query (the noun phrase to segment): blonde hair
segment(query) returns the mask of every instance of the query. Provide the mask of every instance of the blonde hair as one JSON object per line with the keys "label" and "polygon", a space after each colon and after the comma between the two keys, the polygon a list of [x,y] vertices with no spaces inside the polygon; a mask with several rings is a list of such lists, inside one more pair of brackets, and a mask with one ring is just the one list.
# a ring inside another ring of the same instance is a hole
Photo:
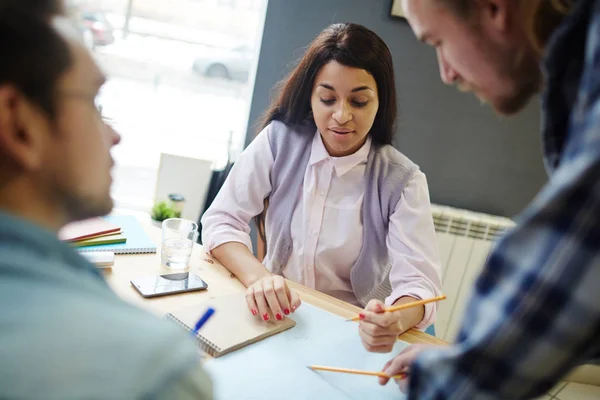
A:
{"label": "blonde hair", "polygon": [[521,8],[524,13],[526,30],[529,40],[533,48],[540,56],[544,53],[545,47],[549,38],[557,27],[569,13],[572,7],[572,0],[527,0],[522,2]]}
{"label": "blonde hair", "polygon": [[[530,44],[539,56],[543,55],[548,39],[557,27],[570,12],[573,4],[573,0],[514,0],[520,3],[520,12]],[[467,17],[471,10],[474,0],[437,0],[448,6],[459,15]]]}

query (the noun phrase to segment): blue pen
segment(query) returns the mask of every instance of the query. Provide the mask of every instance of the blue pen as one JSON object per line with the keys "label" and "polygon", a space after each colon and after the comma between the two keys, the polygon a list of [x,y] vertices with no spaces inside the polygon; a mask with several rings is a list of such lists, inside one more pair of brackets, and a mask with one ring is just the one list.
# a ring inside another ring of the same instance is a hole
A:
{"label": "blue pen", "polygon": [[199,330],[214,313],[216,311],[211,307],[209,307],[202,317],[199,319],[194,328],[193,333],[192,331],[193,336],[196,336]]}

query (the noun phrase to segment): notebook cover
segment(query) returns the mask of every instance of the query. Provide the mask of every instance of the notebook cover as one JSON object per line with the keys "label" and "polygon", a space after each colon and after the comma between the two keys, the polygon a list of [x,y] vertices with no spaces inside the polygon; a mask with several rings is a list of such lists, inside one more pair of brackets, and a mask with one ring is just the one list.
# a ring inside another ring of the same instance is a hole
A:
{"label": "notebook cover", "polygon": [[125,243],[127,239],[123,234],[118,234],[114,235],[105,235],[75,242],[71,242],[73,246],[80,247],[96,245],[108,244]]}
{"label": "notebook cover", "polygon": [[68,224],[59,231],[58,236],[60,240],[71,242],[113,233],[118,232],[120,227],[109,221],[102,218],[93,218],[79,221]]}
{"label": "notebook cover", "polygon": [[213,298],[194,306],[182,308],[167,314],[167,318],[171,318],[185,327],[188,331],[192,331],[196,323],[209,306],[215,308],[215,313],[198,332],[197,339],[202,349],[213,357],[218,357],[234,351],[291,328],[297,325],[295,321],[286,317],[281,321],[263,321],[258,317],[252,315],[248,309],[244,293]]}
{"label": "notebook cover", "polygon": [[157,248],[153,241],[151,240],[135,217],[124,215],[111,216],[103,217],[107,221],[120,227],[126,236],[127,240],[125,243],[111,244],[78,247],[76,250],[80,252],[93,251],[111,251],[117,254],[132,254],[155,253]]}

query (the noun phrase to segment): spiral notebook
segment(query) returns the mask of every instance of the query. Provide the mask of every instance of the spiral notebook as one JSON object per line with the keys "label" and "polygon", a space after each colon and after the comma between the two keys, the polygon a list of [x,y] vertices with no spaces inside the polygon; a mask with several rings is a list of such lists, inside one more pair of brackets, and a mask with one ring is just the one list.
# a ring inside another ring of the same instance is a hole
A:
{"label": "spiral notebook", "polygon": [[116,254],[132,254],[155,253],[157,249],[155,244],[146,233],[141,225],[134,216],[114,215],[104,217],[105,220],[121,228],[122,233],[126,238],[126,242],[122,243],[86,246],[75,248],[78,252],[101,251],[110,251]]}
{"label": "spiral notebook", "polygon": [[198,332],[197,339],[199,345],[203,351],[214,357],[219,357],[296,326],[295,321],[286,317],[281,321],[263,321],[258,317],[252,315],[248,309],[244,294],[235,294],[210,299],[197,305],[176,310],[166,315],[166,317],[173,320],[191,332],[196,323],[209,306],[215,308],[215,313]]}

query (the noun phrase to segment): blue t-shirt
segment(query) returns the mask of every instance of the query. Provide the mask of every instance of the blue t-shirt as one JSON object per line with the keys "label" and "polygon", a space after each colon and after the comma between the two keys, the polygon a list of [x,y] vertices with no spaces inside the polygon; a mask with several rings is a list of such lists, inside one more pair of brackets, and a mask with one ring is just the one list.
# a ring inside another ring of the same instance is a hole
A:
{"label": "blue t-shirt", "polygon": [[65,244],[57,239],[56,235],[22,219],[0,212],[0,369],[0,398],[87,399],[130,399],[181,398],[210,399],[212,390],[209,380],[201,370],[197,350],[192,340],[176,325],[137,308],[123,301],[114,294],[96,268]]}

